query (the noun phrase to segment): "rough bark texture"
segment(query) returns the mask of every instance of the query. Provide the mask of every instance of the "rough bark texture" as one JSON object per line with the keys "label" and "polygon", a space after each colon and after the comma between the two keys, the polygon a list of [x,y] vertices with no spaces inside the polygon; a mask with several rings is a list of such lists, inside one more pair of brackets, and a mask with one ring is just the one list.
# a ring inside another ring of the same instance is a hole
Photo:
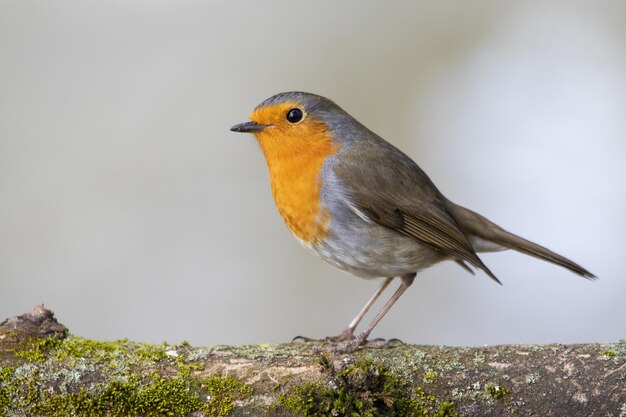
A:
{"label": "rough bark texture", "polygon": [[70,335],[49,310],[37,305],[30,313],[5,320],[0,326],[0,416],[264,416],[343,416],[508,416],[626,416],[626,343],[534,346],[514,345],[471,348],[401,345],[383,349],[363,349],[351,354],[334,354],[332,346],[316,343],[298,343],[274,345],[192,347],[188,345],[149,345],[127,341],[97,342]]}

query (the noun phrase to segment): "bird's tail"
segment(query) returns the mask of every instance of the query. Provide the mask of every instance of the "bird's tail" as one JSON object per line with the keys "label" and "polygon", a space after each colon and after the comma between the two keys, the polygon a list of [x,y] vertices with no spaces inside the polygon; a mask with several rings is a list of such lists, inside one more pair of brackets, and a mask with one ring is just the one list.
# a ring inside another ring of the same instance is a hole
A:
{"label": "bird's tail", "polygon": [[590,272],[576,263],[548,249],[508,232],[490,221],[484,217],[474,212],[450,202],[448,207],[450,212],[462,230],[472,238],[484,241],[489,245],[490,243],[495,248],[500,247],[512,249],[561,266],[571,271],[588,279],[596,279],[595,275]]}

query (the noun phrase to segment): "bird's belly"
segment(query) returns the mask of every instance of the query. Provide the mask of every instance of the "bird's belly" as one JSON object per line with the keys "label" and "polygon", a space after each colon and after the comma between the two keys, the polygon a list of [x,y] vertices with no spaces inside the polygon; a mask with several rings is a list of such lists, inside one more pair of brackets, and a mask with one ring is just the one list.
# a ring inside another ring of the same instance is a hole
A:
{"label": "bird's belly", "polygon": [[344,271],[363,278],[396,277],[406,274],[417,272],[434,264],[444,259],[442,255],[423,245],[414,239],[406,237],[385,227],[358,219],[351,222],[338,224],[332,220],[330,226],[331,233],[321,245],[309,246],[316,254],[327,262]]}

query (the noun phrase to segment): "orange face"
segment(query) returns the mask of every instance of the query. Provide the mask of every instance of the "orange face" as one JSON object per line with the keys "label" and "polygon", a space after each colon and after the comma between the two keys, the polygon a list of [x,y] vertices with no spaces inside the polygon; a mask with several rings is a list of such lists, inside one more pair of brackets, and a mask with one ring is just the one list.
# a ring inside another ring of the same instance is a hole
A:
{"label": "orange face", "polygon": [[[326,158],[337,152],[338,146],[332,137],[325,122],[309,115],[299,103],[283,102],[256,109],[251,116],[251,120],[266,128],[253,132],[258,141],[265,156],[270,173],[270,178],[273,196],[280,213],[292,233],[308,246],[320,243],[327,235],[328,213],[322,206],[320,200],[320,192],[322,184],[320,177],[321,168]],[[297,117],[288,117],[293,109],[298,109],[290,115],[303,116],[296,122]]]}
{"label": "orange face", "polygon": [[[309,153],[321,148],[327,148],[329,143],[332,139],[327,135],[328,129],[326,124],[321,120],[310,117],[299,103],[287,102],[263,107],[253,110],[250,119],[267,128],[254,133],[265,153],[267,148],[274,157],[286,153],[288,154],[295,151]],[[291,110],[297,110],[301,112],[302,118],[296,122],[291,122],[286,118]]]}

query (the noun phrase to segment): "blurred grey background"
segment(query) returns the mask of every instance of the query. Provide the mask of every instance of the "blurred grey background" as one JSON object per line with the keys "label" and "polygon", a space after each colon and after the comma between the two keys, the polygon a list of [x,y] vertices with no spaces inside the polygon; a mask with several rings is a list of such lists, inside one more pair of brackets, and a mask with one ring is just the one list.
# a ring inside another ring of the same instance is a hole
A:
{"label": "blurred grey background", "polygon": [[593,284],[555,266],[510,251],[481,256],[505,284],[501,288],[481,273],[473,277],[450,262],[424,272],[372,335],[425,344],[476,345],[480,344],[615,341],[626,336],[626,2],[413,2],[101,1],[0,1],[0,318],[22,313],[43,301],[74,334],[97,339],[131,338],[138,341],[204,344],[283,342],[297,335],[320,337],[336,334],[349,322],[379,283],[347,276],[312,256],[289,234],[272,202],[265,161],[253,137],[229,132],[229,126],[246,120],[256,103],[282,90],[304,90],[330,97],[359,120],[414,158],[449,199],[478,211],[508,229],[576,260],[601,278]]}

